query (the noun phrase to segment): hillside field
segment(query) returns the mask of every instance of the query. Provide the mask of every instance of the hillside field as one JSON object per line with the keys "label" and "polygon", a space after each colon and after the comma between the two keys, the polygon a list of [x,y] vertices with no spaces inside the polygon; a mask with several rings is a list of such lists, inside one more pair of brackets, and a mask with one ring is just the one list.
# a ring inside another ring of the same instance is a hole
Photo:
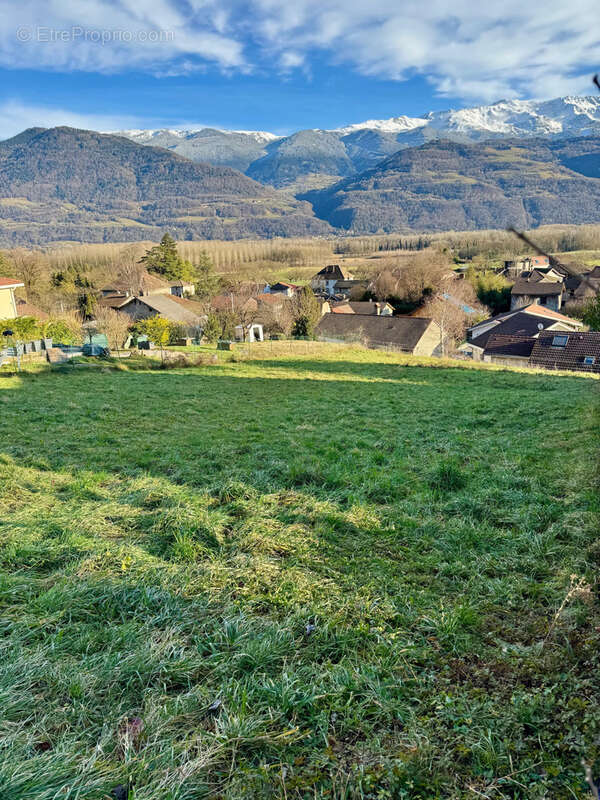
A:
{"label": "hillside field", "polygon": [[250,800],[254,798],[308,799],[589,798],[582,758],[600,773],[600,615],[597,605],[599,382],[585,377],[452,366],[357,349],[323,347],[318,354],[265,354],[263,359],[161,371],[76,368],[0,379],[0,797],[12,800]]}

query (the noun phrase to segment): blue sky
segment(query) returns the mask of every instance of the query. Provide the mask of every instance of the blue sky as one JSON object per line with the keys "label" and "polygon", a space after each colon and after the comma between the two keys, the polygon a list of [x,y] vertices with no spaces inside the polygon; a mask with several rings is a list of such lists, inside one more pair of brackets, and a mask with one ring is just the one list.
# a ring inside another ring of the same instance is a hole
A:
{"label": "blue sky", "polygon": [[211,126],[285,133],[308,127],[334,127],[358,121],[471,105],[507,98],[549,98],[567,94],[592,93],[590,74],[599,68],[600,38],[596,0],[545,0],[544,5],[520,0],[456,0],[452,2],[411,0],[235,0],[43,0],[0,0],[0,139],[29,126],[65,124],[101,129]]}

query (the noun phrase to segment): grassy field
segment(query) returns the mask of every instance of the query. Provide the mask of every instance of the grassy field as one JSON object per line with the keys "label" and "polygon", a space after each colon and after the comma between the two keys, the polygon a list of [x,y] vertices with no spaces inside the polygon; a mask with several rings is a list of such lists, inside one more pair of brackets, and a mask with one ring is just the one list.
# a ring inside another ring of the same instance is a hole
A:
{"label": "grassy field", "polygon": [[590,798],[581,761],[600,761],[600,616],[596,602],[600,546],[597,537],[598,382],[581,377],[428,366],[382,353],[332,348],[315,355],[274,356],[179,370],[116,371],[84,368],[0,378],[0,797],[7,800],[171,800],[277,798],[516,798]]}

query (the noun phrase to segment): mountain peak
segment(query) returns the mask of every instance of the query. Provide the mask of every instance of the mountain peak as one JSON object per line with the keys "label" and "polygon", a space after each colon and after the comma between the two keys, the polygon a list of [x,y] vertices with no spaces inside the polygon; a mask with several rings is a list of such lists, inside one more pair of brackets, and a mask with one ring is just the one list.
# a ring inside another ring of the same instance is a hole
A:
{"label": "mountain peak", "polygon": [[162,147],[195,161],[233,167],[263,183],[287,189],[296,194],[372,168],[398,151],[434,140],[447,139],[463,143],[490,141],[506,138],[525,138],[566,139],[600,134],[600,96],[566,96],[548,100],[503,99],[490,104],[429,112],[415,117],[402,114],[385,119],[370,119],[329,130],[317,127],[294,132],[284,138],[265,131],[223,130],[217,128],[140,130],[117,132],[139,143]]}

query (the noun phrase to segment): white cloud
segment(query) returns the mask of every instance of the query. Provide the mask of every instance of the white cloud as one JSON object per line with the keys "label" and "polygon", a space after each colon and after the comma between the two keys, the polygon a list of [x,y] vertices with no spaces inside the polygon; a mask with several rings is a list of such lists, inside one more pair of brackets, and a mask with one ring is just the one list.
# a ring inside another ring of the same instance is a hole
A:
{"label": "white cloud", "polygon": [[0,140],[10,137],[30,127],[51,127],[63,125],[78,128],[105,131],[140,127],[139,121],[134,118],[120,117],[113,117],[106,115],[86,115],[60,109],[26,105],[14,100],[10,100],[0,104]]}
{"label": "white cloud", "polygon": [[[597,23],[597,0],[529,0],[452,0],[323,0],[186,0],[57,0],[30,0],[26,4],[0,0],[3,23],[0,33],[0,66],[109,72],[140,68],[157,74],[182,74],[214,64],[225,70],[275,69],[284,73],[294,69],[308,70],[316,52],[332,63],[343,64],[366,75],[402,81],[416,74],[426,78],[440,95],[460,96],[467,102],[518,96],[541,97],[593,91],[588,74],[596,66],[600,41]],[[88,31],[123,31],[133,39],[99,43],[82,35],[61,41],[40,41],[38,28],[70,31],[73,25]],[[162,31],[171,37],[154,42],[150,36]],[[24,40],[30,31],[32,41],[18,41],[17,29]]]}
{"label": "white cloud", "polygon": [[446,0],[368,0],[297,0],[289,7],[278,0],[254,0],[257,18],[257,29],[266,46],[283,53],[292,48],[298,53],[323,50],[339,63],[347,63],[366,75],[402,80],[417,73],[425,76],[440,94],[457,95],[470,100],[490,100],[513,96],[557,96],[566,92],[592,92],[589,74],[597,63],[600,40],[597,23],[597,0],[547,0],[543,3],[518,0],[455,0],[451,4]]}
{"label": "white cloud", "polygon": [[245,67],[242,43],[227,33],[227,18],[218,0],[190,3],[185,14],[174,0],[152,0],[146,3],[130,0],[51,0],[31,0],[27,3],[18,4],[11,0],[0,0],[0,15],[3,21],[0,31],[0,66],[12,68],[37,68],[70,71],[76,70],[106,72],[140,69],[158,73],[165,68],[177,73],[177,65],[181,64],[181,72],[188,70],[192,62],[201,68],[207,61],[225,69]]}

